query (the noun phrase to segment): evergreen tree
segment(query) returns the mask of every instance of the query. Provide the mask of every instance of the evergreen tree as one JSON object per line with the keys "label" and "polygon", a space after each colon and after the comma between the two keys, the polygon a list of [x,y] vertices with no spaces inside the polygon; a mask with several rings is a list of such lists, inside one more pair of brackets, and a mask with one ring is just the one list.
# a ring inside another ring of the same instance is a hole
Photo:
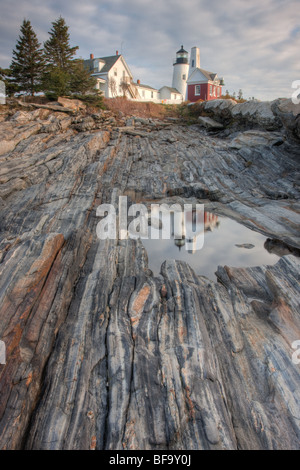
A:
{"label": "evergreen tree", "polygon": [[90,72],[84,67],[84,63],[82,59],[78,59],[73,61],[71,68],[71,74],[69,84],[69,88],[72,93],[82,94],[83,95],[89,93],[95,93],[95,89],[97,81],[96,81],[95,77],[92,77]]}
{"label": "evergreen tree", "polygon": [[11,70],[12,82],[16,84],[19,91],[23,91],[32,95],[36,92],[40,91],[40,85],[45,63],[42,51],[36,35],[31,25],[30,21],[24,19],[21,29],[21,34],[13,52],[13,58],[10,69]]}
{"label": "evergreen tree", "polygon": [[52,100],[56,100],[60,96],[64,96],[69,94],[69,90],[70,74],[67,72],[57,67],[51,67],[44,75],[42,84],[43,90],[48,98]]}
{"label": "evergreen tree", "polygon": [[5,81],[9,75],[10,71],[9,73],[9,69],[2,69],[0,66],[0,80],[1,80]]}
{"label": "evergreen tree", "polygon": [[71,47],[69,43],[69,28],[66,24],[64,19],[61,17],[52,23],[52,28],[50,32],[49,31],[50,36],[48,40],[44,43],[44,53],[48,64],[57,67],[61,70],[68,72],[69,66],[71,61],[76,53],[79,46]]}
{"label": "evergreen tree", "polygon": [[46,72],[43,81],[43,88],[47,96],[52,99],[57,99],[58,96],[66,95],[70,93],[70,85],[74,59],[73,58],[78,48],[77,46],[71,47],[69,43],[69,28],[66,24],[64,19],[61,17],[52,23],[52,28],[49,33],[50,37],[44,44],[44,52],[47,63]]}

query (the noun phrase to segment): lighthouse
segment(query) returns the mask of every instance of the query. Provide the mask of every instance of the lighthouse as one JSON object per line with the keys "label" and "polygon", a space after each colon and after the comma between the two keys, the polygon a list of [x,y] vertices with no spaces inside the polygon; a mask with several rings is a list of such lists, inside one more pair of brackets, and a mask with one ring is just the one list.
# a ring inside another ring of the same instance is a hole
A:
{"label": "lighthouse", "polygon": [[173,65],[173,76],[172,87],[178,90],[182,94],[184,99],[186,99],[186,95],[187,83],[189,68],[188,56],[188,52],[184,50],[182,45],[181,48],[176,54],[176,59]]}

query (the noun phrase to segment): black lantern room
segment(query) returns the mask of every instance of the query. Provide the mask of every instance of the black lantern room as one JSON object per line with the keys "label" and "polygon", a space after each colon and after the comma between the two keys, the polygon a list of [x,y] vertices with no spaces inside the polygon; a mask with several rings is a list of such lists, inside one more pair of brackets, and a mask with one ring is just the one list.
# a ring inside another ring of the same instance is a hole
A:
{"label": "black lantern room", "polygon": [[183,45],[182,45],[180,50],[176,52],[176,63],[179,64],[188,64],[188,53],[185,49],[184,51]]}

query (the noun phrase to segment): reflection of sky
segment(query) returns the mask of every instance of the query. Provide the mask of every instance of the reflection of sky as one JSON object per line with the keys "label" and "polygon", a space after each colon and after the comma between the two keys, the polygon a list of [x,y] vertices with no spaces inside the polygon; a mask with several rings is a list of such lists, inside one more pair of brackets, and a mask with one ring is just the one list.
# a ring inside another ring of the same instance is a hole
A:
{"label": "reflection of sky", "polygon": [[[224,266],[241,267],[254,266],[266,264],[275,264],[279,259],[277,255],[271,254],[264,248],[264,244],[266,237],[243,226],[228,218],[219,217],[220,225],[211,232],[205,232],[204,239],[204,245],[202,249],[193,254],[188,253],[184,246],[179,251],[178,247],[174,245],[174,240],[142,240],[143,243],[148,253],[149,263],[149,267],[155,274],[159,273],[161,264],[167,259],[173,259],[185,261],[194,269],[197,274],[205,275],[212,280],[216,278],[214,274],[217,269],[218,265]],[[236,247],[235,244],[246,244],[254,244],[254,248],[250,249]]]}

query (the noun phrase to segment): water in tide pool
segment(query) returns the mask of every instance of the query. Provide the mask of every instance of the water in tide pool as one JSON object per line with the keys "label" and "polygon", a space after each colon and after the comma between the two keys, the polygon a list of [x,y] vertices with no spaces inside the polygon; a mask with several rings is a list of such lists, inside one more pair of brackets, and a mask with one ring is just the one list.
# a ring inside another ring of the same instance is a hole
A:
{"label": "water in tide pool", "polygon": [[[147,251],[148,255],[149,267],[155,275],[159,274],[161,265],[167,259],[173,259],[187,262],[197,274],[205,276],[212,280],[216,280],[215,272],[216,272],[218,265],[234,267],[245,267],[265,265],[273,265],[278,261],[280,256],[274,253],[270,253],[264,246],[266,242],[266,237],[228,218],[212,214],[205,212],[205,219],[204,244],[202,249],[193,252],[186,249],[186,244],[184,240],[176,240],[172,238],[169,240],[142,240],[143,244]],[[284,251],[279,254],[290,254],[286,251]]]}

